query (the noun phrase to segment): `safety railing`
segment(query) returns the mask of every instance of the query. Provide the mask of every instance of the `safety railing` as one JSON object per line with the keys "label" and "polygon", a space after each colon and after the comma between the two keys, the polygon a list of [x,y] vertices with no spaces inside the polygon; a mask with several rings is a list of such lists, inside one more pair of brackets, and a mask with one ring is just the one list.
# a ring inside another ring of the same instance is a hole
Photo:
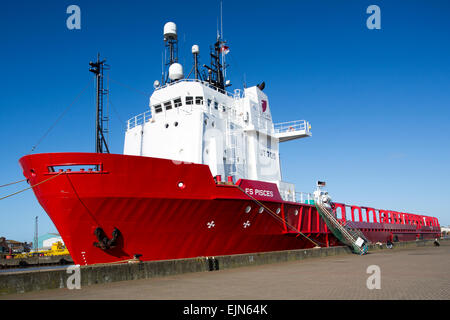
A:
{"label": "safety railing", "polygon": [[275,133],[282,133],[292,131],[300,131],[304,130],[309,131],[308,121],[304,120],[297,120],[295,121],[285,122],[274,124],[274,127]]}
{"label": "safety railing", "polygon": [[141,125],[147,122],[151,119],[151,111],[149,110],[136,116],[132,118],[127,121],[127,129],[129,130],[137,126],[137,125]]}
{"label": "safety railing", "polygon": [[198,79],[182,79],[173,82],[167,83],[164,85],[155,88],[155,90],[159,90],[182,82],[195,82],[200,83],[210,88],[228,96],[233,97],[235,96],[231,93],[227,91],[220,88],[218,88],[209,83],[210,82],[200,80]]}
{"label": "safety railing", "polygon": [[377,223],[384,223],[406,225],[414,225],[418,228],[425,226],[434,227],[438,228],[439,226],[438,218],[414,214],[403,212],[399,212],[391,210],[385,210],[368,207],[343,204],[344,203],[334,203],[335,208],[334,210],[339,220],[344,221]]}
{"label": "safety railing", "polygon": [[309,193],[301,192],[295,192],[295,201],[301,203],[310,204],[314,204],[314,198],[313,194]]}

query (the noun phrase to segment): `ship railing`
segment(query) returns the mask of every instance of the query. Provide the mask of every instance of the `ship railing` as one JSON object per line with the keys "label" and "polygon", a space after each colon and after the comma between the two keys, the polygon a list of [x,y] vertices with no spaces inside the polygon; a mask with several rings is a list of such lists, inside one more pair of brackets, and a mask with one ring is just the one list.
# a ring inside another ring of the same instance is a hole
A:
{"label": "ship railing", "polygon": [[301,192],[295,192],[295,202],[309,204],[314,204],[314,198],[313,194],[309,193]]}
{"label": "ship railing", "polygon": [[270,134],[274,129],[273,124],[270,118],[266,116],[264,116],[256,115],[251,123],[254,126],[260,131],[265,133]]}
{"label": "ship railing", "polygon": [[423,226],[435,228],[439,228],[439,223],[437,218],[397,211],[377,209],[370,207],[352,205],[348,205],[343,203],[334,202],[335,207],[334,211],[337,217],[341,222],[345,223],[349,221],[354,222],[383,223],[402,225],[412,225],[419,229],[423,227]]}
{"label": "ship railing", "polygon": [[275,133],[282,133],[292,131],[300,131],[304,130],[309,131],[309,129],[308,124],[306,120],[297,120],[295,121],[285,122],[274,124],[274,129]]}
{"label": "ship railing", "polygon": [[217,91],[230,97],[233,98],[235,95],[227,91],[220,88],[218,88],[209,83],[209,82],[198,79],[181,79],[176,81],[168,83],[167,83],[154,89],[156,90],[154,91],[159,90],[174,85],[178,83],[185,82],[195,82],[203,84],[205,86]]}
{"label": "ship railing", "polygon": [[145,112],[135,116],[127,121],[127,129],[129,130],[139,125],[145,124],[146,122],[150,121],[151,117],[151,110],[149,110]]}

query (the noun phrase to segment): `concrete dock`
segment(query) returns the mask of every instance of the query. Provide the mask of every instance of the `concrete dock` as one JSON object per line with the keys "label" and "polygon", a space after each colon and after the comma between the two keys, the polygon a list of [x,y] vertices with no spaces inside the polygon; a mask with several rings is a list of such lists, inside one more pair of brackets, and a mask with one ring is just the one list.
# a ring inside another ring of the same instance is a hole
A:
{"label": "concrete dock", "polygon": [[[49,299],[53,300],[64,299],[84,300],[97,299],[158,299],[176,300],[180,299],[225,300],[289,300],[312,299],[355,299],[446,300],[450,299],[450,241],[441,241],[440,246],[412,246],[391,250],[373,250],[365,256],[350,254],[328,255],[314,258],[233,268],[227,268],[214,271],[193,272],[146,279],[114,282],[90,285],[71,290],[64,288],[4,295],[0,295],[0,299]],[[374,280],[375,272],[377,266],[379,271],[378,278]],[[373,288],[377,282],[380,288]]]}

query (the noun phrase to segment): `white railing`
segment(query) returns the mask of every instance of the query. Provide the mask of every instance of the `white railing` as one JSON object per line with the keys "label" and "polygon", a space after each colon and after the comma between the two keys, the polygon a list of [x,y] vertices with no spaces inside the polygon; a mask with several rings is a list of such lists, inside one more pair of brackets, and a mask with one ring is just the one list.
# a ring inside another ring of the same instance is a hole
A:
{"label": "white railing", "polygon": [[305,120],[297,120],[295,121],[285,122],[274,124],[275,133],[281,133],[293,131],[301,131],[306,130],[308,133],[309,129],[309,125],[307,121]]}
{"label": "white railing", "polygon": [[297,192],[295,193],[296,197],[295,198],[296,202],[302,203],[313,204],[314,198],[313,194],[309,193],[301,192]]}
{"label": "white railing", "polygon": [[143,124],[147,122],[151,119],[151,110],[149,110],[136,116],[132,118],[127,121],[127,129],[129,130],[139,125]]}
{"label": "white railing", "polygon": [[158,90],[165,88],[178,83],[185,82],[197,82],[202,84],[212,89],[217,91],[230,97],[234,97],[234,94],[231,93],[227,91],[216,87],[209,83],[210,82],[200,80],[198,79],[182,79],[173,82],[167,83],[165,85],[155,88],[155,91]]}

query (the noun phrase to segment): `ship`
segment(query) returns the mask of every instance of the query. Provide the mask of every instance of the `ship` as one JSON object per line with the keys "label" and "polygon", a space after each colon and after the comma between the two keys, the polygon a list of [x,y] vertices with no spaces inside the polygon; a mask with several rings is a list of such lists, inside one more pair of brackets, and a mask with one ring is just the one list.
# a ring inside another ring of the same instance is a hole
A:
{"label": "ship", "polygon": [[226,78],[226,56],[230,49],[219,33],[209,52],[210,64],[201,66],[199,45],[192,45],[193,66],[188,76],[184,75],[183,67],[178,61],[178,40],[176,23],[167,22],[163,29],[166,62],[160,79],[154,82],[154,90],[149,99],[149,109],[127,121],[123,154],[110,154],[104,135],[102,107],[103,92],[102,85],[105,60],[98,59],[89,65],[97,80],[96,152],[74,152],[29,154],[18,160],[39,203],[54,223],[76,265],[125,262],[134,260],[147,261],[228,255],[346,245],[352,245],[356,253],[365,253],[370,243],[393,244],[398,241],[438,238],[440,231],[438,218],[429,216],[333,202],[320,181],[314,193],[298,192],[295,185],[281,178],[280,143],[312,137],[311,125],[306,119],[274,124],[268,97],[264,92],[265,82],[229,92],[231,84]]}

